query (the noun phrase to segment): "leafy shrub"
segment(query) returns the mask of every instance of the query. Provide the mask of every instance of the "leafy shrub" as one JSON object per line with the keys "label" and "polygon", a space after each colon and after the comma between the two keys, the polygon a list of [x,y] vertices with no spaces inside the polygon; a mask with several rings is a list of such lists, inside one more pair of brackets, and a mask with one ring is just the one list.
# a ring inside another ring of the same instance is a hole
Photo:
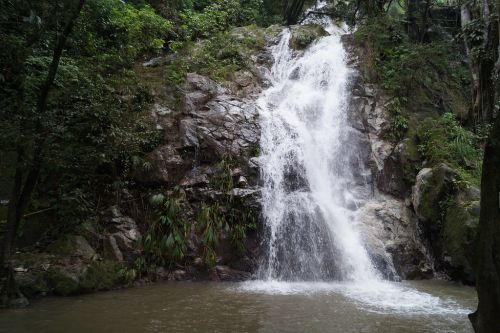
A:
{"label": "leafy shrub", "polygon": [[461,116],[466,116],[468,97],[466,88],[470,83],[469,72],[457,45],[445,40],[438,40],[424,44],[411,42],[406,35],[402,24],[386,16],[370,20],[355,33],[355,41],[364,48],[363,64],[368,81],[373,81],[381,84],[381,86],[395,96],[405,97],[409,103],[405,103],[412,111],[419,112],[439,109]]}
{"label": "leafy shrub", "polygon": [[181,31],[186,39],[190,39],[205,38],[226,29],[235,22],[239,12],[239,1],[235,0],[225,0],[211,4],[206,7],[200,12],[193,10],[187,10],[180,13],[180,18],[184,23],[181,27]]}
{"label": "leafy shrub", "polygon": [[234,187],[231,171],[233,164],[233,160],[229,155],[225,155],[219,165],[220,171],[211,180],[211,185],[223,193],[223,199],[211,204],[203,203],[200,206],[197,218],[198,228],[202,229],[204,252],[204,261],[207,265],[212,266],[216,264],[216,250],[219,243],[219,237],[221,232],[227,233],[234,247],[239,251],[243,252],[245,248],[243,242],[246,236],[246,231],[256,228],[256,218],[251,210],[244,207],[244,203],[239,199],[234,197],[230,192]]}
{"label": "leafy shrub", "polygon": [[125,65],[129,65],[138,57],[147,53],[157,53],[164,47],[169,40],[175,37],[173,24],[159,15],[148,5],[137,7],[119,0],[96,0],[88,2],[84,9],[81,19],[81,23],[76,25],[74,35],[69,44],[70,53],[76,56],[98,57],[99,62],[103,62],[102,67],[109,66],[116,68]]}
{"label": "leafy shrub", "polygon": [[401,140],[405,135],[409,127],[409,121],[406,115],[403,114],[401,103],[399,98],[394,98],[386,107],[387,111],[391,114],[391,123],[389,129],[389,134],[390,138],[396,141]]}
{"label": "leafy shrub", "polygon": [[182,217],[182,209],[181,202],[185,194],[180,189],[176,189],[175,196],[167,198],[161,194],[157,194],[151,198],[151,203],[155,209],[157,217],[150,225],[143,240],[143,248],[149,261],[155,264],[162,265],[179,263],[184,259],[187,249],[187,239],[190,229],[190,225]]}
{"label": "leafy shrub", "polygon": [[482,151],[477,139],[473,133],[462,127],[451,113],[447,113],[438,119],[427,118],[418,126],[417,135],[420,141],[419,150],[422,155],[428,162],[430,166],[443,162],[458,170],[464,180],[475,184],[479,184],[482,164]]}

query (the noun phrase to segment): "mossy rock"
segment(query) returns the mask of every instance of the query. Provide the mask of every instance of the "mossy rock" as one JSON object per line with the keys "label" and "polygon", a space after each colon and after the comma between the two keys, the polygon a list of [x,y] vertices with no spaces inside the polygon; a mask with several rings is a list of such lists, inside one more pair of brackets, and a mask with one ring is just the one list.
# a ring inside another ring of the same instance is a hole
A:
{"label": "mossy rock", "polygon": [[289,43],[289,47],[295,50],[302,50],[306,48],[313,42],[319,38],[324,36],[328,36],[329,34],[322,26],[315,24],[310,24],[306,25],[295,26],[291,27],[291,37]]}
{"label": "mossy rock", "polygon": [[418,172],[420,165],[420,160],[421,158],[415,138],[413,135],[409,135],[409,137],[403,140],[400,144],[401,147],[399,159],[400,161],[403,173],[403,179],[406,185],[408,186],[412,185]]}
{"label": "mossy rock", "polygon": [[78,275],[74,272],[63,270],[54,269],[46,273],[45,277],[47,284],[55,295],[66,296],[80,294],[83,292],[80,286]]}
{"label": "mossy rock", "polygon": [[428,227],[435,230],[440,228],[440,224],[444,215],[443,206],[449,198],[455,194],[456,190],[456,171],[444,164],[441,164],[433,169],[428,168],[422,169],[417,176],[416,182],[412,194],[413,205],[418,218]]}
{"label": "mossy rock", "polygon": [[474,283],[474,275],[473,270],[475,254],[474,245],[479,219],[478,213],[479,209],[479,201],[463,202],[456,199],[450,201],[446,211],[446,215],[441,232],[441,242],[440,246],[441,256],[446,270],[451,277],[456,280],[460,280],[465,283],[470,284]]}
{"label": "mossy rock", "polygon": [[44,295],[49,293],[50,289],[45,278],[45,272],[36,271],[34,272],[29,272],[21,274],[16,274],[15,279],[18,286],[23,295],[29,298],[33,298],[40,295]]}
{"label": "mossy rock", "polygon": [[93,259],[96,255],[95,251],[83,236],[75,235],[65,235],[49,245],[46,249],[48,253],[64,256],[78,256],[82,257],[86,259]]}
{"label": "mossy rock", "polygon": [[82,289],[87,292],[97,291],[108,290],[112,289],[115,285],[123,281],[122,266],[118,263],[110,261],[105,261],[101,262],[94,262],[88,266],[80,281]]}

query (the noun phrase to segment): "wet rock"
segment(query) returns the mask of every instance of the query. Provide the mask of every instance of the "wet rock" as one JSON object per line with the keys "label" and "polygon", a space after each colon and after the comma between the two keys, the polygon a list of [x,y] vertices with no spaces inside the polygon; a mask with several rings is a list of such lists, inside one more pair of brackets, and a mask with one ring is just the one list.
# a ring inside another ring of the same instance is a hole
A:
{"label": "wet rock", "polygon": [[320,25],[314,24],[309,24],[305,25],[296,25],[291,27],[291,36],[289,44],[289,47],[295,50],[302,50],[308,47],[312,42],[321,37],[329,35],[329,33],[323,29]]}
{"label": "wet rock", "polygon": [[240,200],[244,205],[246,207],[258,210],[260,209],[261,188],[234,188],[230,193],[230,195]]}
{"label": "wet rock", "polygon": [[364,206],[358,213],[358,219],[362,224],[361,231],[366,245],[372,259],[382,271],[384,276],[391,278],[398,276],[403,279],[429,278],[433,277],[432,260],[426,248],[420,240],[421,234],[416,220],[411,211],[401,200],[388,197],[382,197],[375,201],[371,201]]}
{"label": "wet rock", "polygon": [[22,295],[19,295],[21,296],[9,300],[8,303],[8,307],[15,308],[22,308],[26,307],[30,305],[30,303],[27,298]]}
{"label": "wet rock", "polygon": [[238,71],[233,74],[230,83],[230,89],[236,96],[241,97],[245,97],[260,90],[261,84],[260,85],[261,78],[259,74],[259,76],[253,75],[255,74],[249,71],[243,70],[242,71]]}
{"label": "wet rock", "polygon": [[204,76],[194,73],[188,73],[186,77],[186,81],[183,88],[186,92],[184,95],[184,111],[186,114],[195,113],[201,107],[206,103],[217,95],[225,94],[228,90],[219,85],[214,81]]}
{"label": "wet rock", "polygon": [[169,274],[169,279],[172,280],[179,281],[186,280],[187,275],[188,275],[186,271],[178,269],[179,270],[175,270]]}
{"label": "wet rock", "polygon": [[213,270],[210,275],[211,279],[217,281],[238,282],[247,280],[251,278],[251,273],[237,270],[231,268],[228,266],[217,265]]}
{"label": "wet rock", "polygon": [[167,65],[171,63],[174,57],[172,56],[174,55],[169,55],[165,56],[162,56],[154,57],[147,61],[143,63],[142,64],[143,67],[156,67],[164,65]]}
{"label": "wet rock", "polygon": [[124,261],[123,253],[121,252],[120,247],[119,247],[115,237],[112,235],[110,235],[105,238],[103,246],[103,254],[104,258],[121,262]]}
{"label": "wet rock", "polygon": [[46,295],[50,290],[44,277],[43,271],[32,270],[31,272],[27,272],[23,274],[16,274],[15,279],[16,283],[23,294],[30,298],[36,297],[42,295]]}

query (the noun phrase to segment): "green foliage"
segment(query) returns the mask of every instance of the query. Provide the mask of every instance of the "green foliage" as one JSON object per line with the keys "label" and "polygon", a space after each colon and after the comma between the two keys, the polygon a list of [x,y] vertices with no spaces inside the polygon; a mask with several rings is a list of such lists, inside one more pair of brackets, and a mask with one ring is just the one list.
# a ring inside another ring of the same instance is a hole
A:
{"label": "green foliage", "polygon": [[222,34],[217,34],[205,42],[202,49],[194,56],[190,65],[190,69],[194,70],[202,74],[209,76],[217,81],[225,81],[228,74],[244,67],[244,59],[240,52],[240,44],[234,37],[227,33]]}
{"label": "green foliage", "polygon": [[[38,115],[36,106],[39,90],[47,75],[56,37],[61,31],[61,22],[67,21],[67,13],[71,11],[71,1],[17,2],[3,12],[2,20],[22,22],[16,25],[0,25],[1,38],[10,41],[7,48],[12,48],[9,53],[1,51],[1,76],[4,80],[0,94],[1,107],[0,124],[3,130],[0,134],[0,147],[2,154],[15,155],[17,145],[21,146],[28,155],[42,141],[44,147],[43,162],[37,189],[32,197],[31,208],[36,209],[50,208],[63,229],[90,219],[95,215],[99,203],[117,200],[122,188],[132,184],[128,178],[135,167],[133,162],[156,147],[161,141],[160,133],[150,124],[145,112],[153,100],[150,94],[140,85],[127,67],[139,56],[157,49],[159,39],[167,38],[172,25],[154,13],[150,7],[134,7],[117,0],[88,0],[65,48],[49,98],[45,112]],[[23,15],[31,15],[32,19],[22,20]],[[9,162],[13,168],[15,159],[11,158]]]}
{"label": "green foliage", "polygon": [[239,31],[240,36],[227,32],[216,33],[209,38],[200,42],[196,46],[189,42],[176,42],[171,44],[170,48],[175,49],[176,57],[174,61],[169,65],[165,67],[165,75],[168,80],[173,83],[179,85],[184,82],[186,73],[191,72],[199,73],[207,76],[221,83],[226,83],[229,75],[238,70],[246,68],[248,63],[247,59],[254,51],[263,47],[264,43],[263,36],[257,30],[255,26],[248,26]]}
{"label": "green foliage", "polygon": [[[426,162],[426,166],[432,166],[443,162],[456,169],[463,181],[479,184],[482,154],[478,138],[462,126],[456,119],[466,119],[469,109],[469,96],[470,74],[459,45],[455,44],[450,38],[435,38],[430,43],[417,43],[410,40],[402,23],[386,15],[368,19],[355,33],[355,42],[363,49],[362,64],[365,80],[379,84],[388,94],[397,97],[386,107],[391,117],[391,123],[388,130],[389,138],[396,140],[401,140],[410,133],[414,133],[418,142],[420,155]],[[410,137],[411,143],[415,139]]]}
{"label": "green foliage", "polygon": [[211,185],[222,192],[222,199],[211,204],[203,203],[200,206],[197,218],[197,226],[202,230],[204,251],[204,263],[212,267],[216,262],[216,252],[219,242],[220,234],[223,232],[230,238],[231,242],[236,249],[242,253],[245,249],[243,243],[247,231],[256,228],[256,217],[252,211],[244,207],[244,203],[239,199],[234,197],[231,192],[234,187],[231,171],[234,162],[230,155],[225,155],[219,165],[220,170],[211,180]]}
{"label": "green foliage", "polygon": [[392,140],[398,141],[402,139],[405,135],[409,127],[409,121],[406,115],[403,114],[401,102],[399,98],[395,98],[386,106],[386,110],[391,114],[391,123],[389,129],[389,135]]}
{"label": "green foliage", "polygon": [[239,1],[231,0],[213,4],[205,8],[201,13],[193,10],[187,10],[181,13],[180,14],[180,18],[185,23],[181,26],[181,30],[186,39],[196,39],[202,37],[206,38],[213,34],[227,29],[231,24],[238,11]]}
{"label": "green foliage", "polygon": [[177,188],[175,192],[171,197],[167,198],[161,194],[154,195],[151,199],[151,203],[155,210],[157,217],[150,225],[146,234],[143,240],[143,248],[149,262],[160,265],[170,265],[182,262],[187,252],[187,239],[190,229],[190,225],[182,218],[182,201],[184,197],[182,190]]}
{"label": "green foliage", "polygon": [[417,135],[420,141],[419,150],[423,157],[428,161],[431,166],[439,163],[444,162],[457,170],[463,180],[477,185],[480,181],[481,168],[482,164],[482,151],[479,143],[474,134],[461,126],[451,113],[446,113],[439,119],[428,118],[423,121],[418,128]]}
{"label": "green foliage", "polygon": [[458,46],[447,40],[437,40],[430,43],[415,43],[409,40],[401,23],[386,16],[370,20],[355,33],[355,39],[365,50],[363,66],[367,75],[367,80],[379,83],[393,95],[406,98],[408,102],[404,103],[415,112],[430,111],[439,108],[446,112],[450,112],[465,117],[467,110],[467,88],[470,83],[469,73]]}
{"label": "green foliage", "polygon": [[80,24],[75,27],[75,31],[69,45],[69,52],[77,56],[83,55],[94,58],[100,68],[112,70],[125,66],[130,66],[136,58],[145,54],[157,53],[166,46],[166,43],[175,37],[173,24],[159,15],[148,5],[137,7],[119,0],[90,0],[84,8]]}
{"label": "green foliage", "polygon": [[483,43],[484,41],[484,34],[485,22],[481,18],[477,18],[472,20],[463,26],[461,30],[457,35],[456,38],[462,40],[466,39],[470,47],[471,56],[476,60],[477,60],[485,56],[485,51]]}

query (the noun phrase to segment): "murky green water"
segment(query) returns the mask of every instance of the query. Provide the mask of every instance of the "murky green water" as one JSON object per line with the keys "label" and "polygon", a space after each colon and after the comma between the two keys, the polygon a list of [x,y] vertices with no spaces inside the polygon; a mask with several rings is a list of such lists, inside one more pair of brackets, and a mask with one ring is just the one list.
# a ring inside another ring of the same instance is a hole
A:
{"label": "murky green water", "polygon": [[320,283],[316,284],[298,283],[293,284],[253,282],[243,284],[191,283],[185,282],[165,283],[130,289],[68,298],[48,298],[37,301],[29,308],[0,311],[0,332],[76,332],[238,332],[381,332],[385,333],[426,332],[473,332],[466,315],[477,303],[474,289],[438,281],[421,281],[401,284],[385,284],[385,286],[336,284]]}

